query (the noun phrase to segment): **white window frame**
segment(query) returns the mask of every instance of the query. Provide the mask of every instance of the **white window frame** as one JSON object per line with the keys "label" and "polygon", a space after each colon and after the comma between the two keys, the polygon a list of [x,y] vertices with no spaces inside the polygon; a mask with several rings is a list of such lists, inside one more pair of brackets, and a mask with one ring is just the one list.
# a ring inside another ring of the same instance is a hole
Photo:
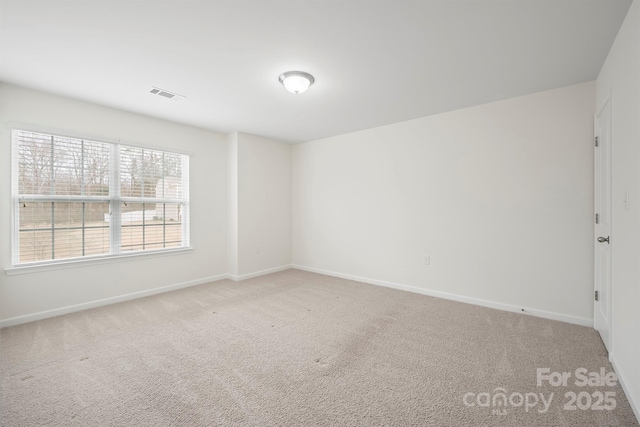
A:
{"label": "white window frame", "polygon": [[[11,129],[11,198],[12,208],[11,223],[12,231],[11,236],[12,266],[5,269],[6,274],[10,275],[33,271],[44,271],[81,265],[120,261],[142,257],[171,255],[191,252],[190,239],[190,226],[189,159],[194,153],[145,145],[120,142],[98,137],[92,137],[51,129],[44,129],[36,126],[14,125]],[[109,196],[66,195],[19,195],[18,135],[19,132],[31,132],[69,138],[99,142],[110,145]],[[83,256],[30,262],[20,262],[20,252],[19,211],[20,203],[44,201],[85,202],[108,202],[110,206],[109,234],[111,252],[107,254]],[[182,155],[181,169],[182,189],[180,198],[136,197],[122,197],[120,193],[120,153],[122,147],[127,147]],[[178,247],[129,251],[121,252],[121,207],[123,203],[181,203],[182,245]]]}

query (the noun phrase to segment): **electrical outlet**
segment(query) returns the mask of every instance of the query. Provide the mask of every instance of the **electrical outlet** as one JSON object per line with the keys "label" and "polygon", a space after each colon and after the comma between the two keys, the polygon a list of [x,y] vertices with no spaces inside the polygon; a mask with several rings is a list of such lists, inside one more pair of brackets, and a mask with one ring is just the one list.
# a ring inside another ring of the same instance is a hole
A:
{"label": "electrical outlet", "polygon": [[430,265],[430,255],[424,255],[423,258],[423,264],[426,265]]}
{"label": "electrical outlet", "polygon": [[258,245],[256,245],[256,253],[260,253],[260,246]]}

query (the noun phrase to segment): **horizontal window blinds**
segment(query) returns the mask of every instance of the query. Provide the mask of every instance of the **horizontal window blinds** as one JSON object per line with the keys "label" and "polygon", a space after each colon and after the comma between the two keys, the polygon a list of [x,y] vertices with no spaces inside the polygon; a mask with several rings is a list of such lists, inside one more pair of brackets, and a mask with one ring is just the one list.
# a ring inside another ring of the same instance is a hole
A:
{"label": "horizontal window blinds", "polygon": [[13,142],[13,175],[14,233],[13,256],[14,264],[53,262],[70,258],[105,256],[139,251],[162,250],[189,246],[188,214],[189,210],[188,156],[180,153],[20,130],[14,130],[12,134]]}

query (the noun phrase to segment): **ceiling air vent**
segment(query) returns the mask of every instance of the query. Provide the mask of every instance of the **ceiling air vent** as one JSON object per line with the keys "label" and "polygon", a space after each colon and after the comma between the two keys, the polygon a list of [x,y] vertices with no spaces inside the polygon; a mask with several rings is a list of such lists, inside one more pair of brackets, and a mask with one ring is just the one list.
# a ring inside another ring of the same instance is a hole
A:
{"label": "ceiling air vent", "polygon": [[155,87],[151,87],[150,93],[156,95],[169,99],[171,99],[179,101],[185,99],[185,96],[180,95],[166,90]]}

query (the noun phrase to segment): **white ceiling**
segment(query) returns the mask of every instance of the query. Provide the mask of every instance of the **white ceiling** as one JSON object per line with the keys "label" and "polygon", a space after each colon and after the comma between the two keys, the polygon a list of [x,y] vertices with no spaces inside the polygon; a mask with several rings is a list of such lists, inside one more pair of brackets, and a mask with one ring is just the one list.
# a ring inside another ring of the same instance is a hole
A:
{"label": "white ceiling", "polygon": [[[476,0],[300,1],[93,0],[0,0],[0,80],[226,133],[240,131],[289,142],[307,141],[596,79],[632,0]],[[277,82],[280,72],[299,69],[315,75],[316,83],[304,94],[292,95]],[[171,101],[148,93],[152,85],[187,96],[185,101]]]}

